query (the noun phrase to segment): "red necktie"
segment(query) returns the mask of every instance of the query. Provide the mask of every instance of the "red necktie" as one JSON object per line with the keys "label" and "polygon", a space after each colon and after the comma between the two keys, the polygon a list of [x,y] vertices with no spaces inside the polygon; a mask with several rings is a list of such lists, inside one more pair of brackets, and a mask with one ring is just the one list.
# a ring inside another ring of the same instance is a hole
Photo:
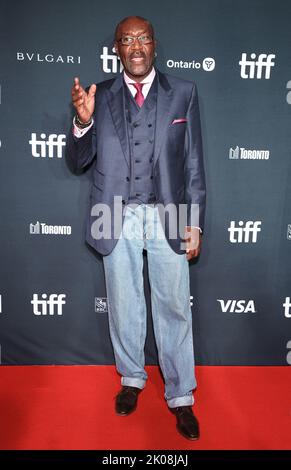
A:
{"label": "red necktie", "polygon": [[145,99],[142,93],[142,88],[144,84],[142,83],[132,83],[132,85],[136,88],[137,92],[135,96],[135,100],[139,107],[141,107],[143,104]]}

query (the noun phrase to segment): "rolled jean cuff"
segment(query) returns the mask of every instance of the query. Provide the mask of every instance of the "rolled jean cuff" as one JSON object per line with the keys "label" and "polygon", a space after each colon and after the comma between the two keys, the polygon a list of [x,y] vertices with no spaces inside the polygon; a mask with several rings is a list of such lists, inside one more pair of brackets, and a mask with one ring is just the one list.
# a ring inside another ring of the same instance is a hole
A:
{"label": "rolled jean cuff", "polygon": [[130,386],[142,389],[145,387],[146,380],[140,378],[128,377],[122,377],[121,380],[121,384],[124,386]]}
{"label": "rolled jean cuff", "polygon": [[182,406],[192,406],[194,403],[194,398],[192,394],[190,395],[186,395],[179,397],[175,397],[171,399],[168,399],[167,402],[169,408],[174,408]]}

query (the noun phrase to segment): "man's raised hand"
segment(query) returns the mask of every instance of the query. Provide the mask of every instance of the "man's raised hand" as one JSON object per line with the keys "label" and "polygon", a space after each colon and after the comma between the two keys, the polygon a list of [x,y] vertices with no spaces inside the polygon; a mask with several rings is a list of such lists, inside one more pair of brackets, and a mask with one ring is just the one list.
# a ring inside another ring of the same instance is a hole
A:
{"label": "man's raised hand", "polygon": [[95,105],[95,101],[96,85],[92,84],[87,93],[81,85],[78,76],[74,80],[74,84],[72,88],[72,103],[76,110],[78,117],[81,122],[85,123],[89,122],[93,114]]}

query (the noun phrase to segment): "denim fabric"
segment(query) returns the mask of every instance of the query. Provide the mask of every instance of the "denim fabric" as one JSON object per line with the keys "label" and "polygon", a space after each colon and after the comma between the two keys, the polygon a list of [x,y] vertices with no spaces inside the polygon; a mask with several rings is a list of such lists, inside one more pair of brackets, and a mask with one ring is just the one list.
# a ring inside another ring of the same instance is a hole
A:
{"label": "denim fabric", "polygon": [[122,375],[122,384],[142,388],[146,385],[147,375],[145,368],[144,347],[146,335],[146,306],[143,283],[143,249],[147,250],[149,278],[151,290],[151,301],[154,332],[158,350],[159,362],[165,382],[165,398],[169,407],[191,405],[195,402],[191,391],[196,387],[192,330],[192,316],[190,304],[189,275],[189,267],[185,254],[179,255],[173,251],[166,240],[156,206],[144,204],[136,206],[127,206],[122,233],[112,253],[103,257],[108,301],[109,328],[115,356],[117,370]]}

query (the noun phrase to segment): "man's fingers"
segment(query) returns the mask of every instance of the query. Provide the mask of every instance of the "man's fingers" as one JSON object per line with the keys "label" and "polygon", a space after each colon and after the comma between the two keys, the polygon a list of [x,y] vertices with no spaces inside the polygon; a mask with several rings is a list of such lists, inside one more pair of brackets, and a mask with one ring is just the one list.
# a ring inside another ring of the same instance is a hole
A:
{"label": "man's fingers", "polygon": [[84,99],[82,94],[77,94],[73,97],[73,101],[72,99],[74,105],[79,105],[84,103]]}
{"label": "man's fingers", "polygon": [[96,84],[92,84],[89,89],[88,93],[88,97],[93,98],[96,92]]}
{"label": "man's fingers", "polygon": [[89,121],[90,117],[91,117],[94,110],[94,96],[96,92],[96,85],[92,84],[89,89],[85,91],[81,85],[78,77],[75,77],[73,81],[74,83],[72,89],[72,103],[75,108],[80,119],[85,122]]}
{"label": "man's fingers", "polygon": [[194,250],[186,250],[186,256],[187,260],[192,260],[190,259],[195,258],[199,255],[200,251],[201,250],[198,249]]}
{"label": "man's fingers", "polygon": [[80,83],[79,79],[80,78],[76,77],[74,79],[74,84],[72,90],[72,95],[73,95],[78,92],[84,92],[84,90]]}
{"label": "man's fingers", "polygon": [[186,255],[186,257],[188,261],[194,257],[191,251],[189,251]]}

